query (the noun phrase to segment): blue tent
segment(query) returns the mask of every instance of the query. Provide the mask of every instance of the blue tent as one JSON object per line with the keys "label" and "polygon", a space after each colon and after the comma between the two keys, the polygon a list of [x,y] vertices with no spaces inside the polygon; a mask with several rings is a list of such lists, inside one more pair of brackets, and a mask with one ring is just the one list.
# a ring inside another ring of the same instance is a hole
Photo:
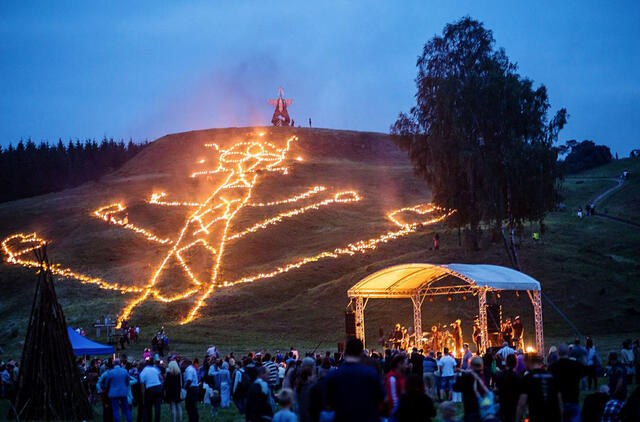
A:
{"label": "blue tent", "polygon": [[72,346],[75,356],[90,355],[105,355],[114,353],[114,346],[108,346],[97,343],[77,333],[72,327],[68,327],[68,336]]}

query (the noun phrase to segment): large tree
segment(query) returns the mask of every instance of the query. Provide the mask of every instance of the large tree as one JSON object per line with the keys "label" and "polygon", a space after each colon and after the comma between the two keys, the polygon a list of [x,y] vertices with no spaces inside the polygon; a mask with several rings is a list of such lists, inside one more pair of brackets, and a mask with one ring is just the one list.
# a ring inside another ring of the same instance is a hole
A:
{"label": "large tree", "polygon": [[[418,61],[416,104],[408,114],[402,113],[390,129],[399,146],[407,151],[417,174],[423,177],[432,189],[434,203],[457,211],[447,224],[454,227],[468,227],[473,243],[477,247],[478,230],[482,223],[501,231],[509,257],[514,267],[519,268],[515,236],[516,229],[526,220],[541,222],[557,200],[557,149],[553,145],[567,118],[566,110],[561,108],[553,118],[547,118],[550,106],[545,86],[535,87],[532,81],[518,74],[516,65],[509,60],[503,49],[496,49],[493,34],[478,21],[467,17],[446,26],[441,36],[436,36],[426,44]],[[506,224],[509,232],[508,237],[502,228]]]}

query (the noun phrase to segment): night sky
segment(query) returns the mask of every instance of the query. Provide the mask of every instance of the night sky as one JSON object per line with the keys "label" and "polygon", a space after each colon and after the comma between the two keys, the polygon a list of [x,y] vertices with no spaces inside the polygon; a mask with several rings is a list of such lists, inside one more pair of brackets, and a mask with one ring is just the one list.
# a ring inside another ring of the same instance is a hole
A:
{"label": "night sky", "polygon": [[640,1],[513,2],[443,1],[385,2],[227,1],[188,1],[168,2],[156,1],[0,2],[0,146],[30,137],[35,141],[108,136],[119,139],[152,140],[164,134],[204,128],[268,124],[272,110],[265,100],[275,97],[279,86],[295,101],[289,110],[296,123],[306,123],[310,116],[317,127],[387,132],[399,112],[410,109],[415,91],[416,59],[424,43],[449,23],[469,14],[493,30],[497,46],[504,47],[523,75],[547,86],[553,110],[566,106],[571,116],[559,139],[590,139],[610,146],[623,157],[640,144]]}

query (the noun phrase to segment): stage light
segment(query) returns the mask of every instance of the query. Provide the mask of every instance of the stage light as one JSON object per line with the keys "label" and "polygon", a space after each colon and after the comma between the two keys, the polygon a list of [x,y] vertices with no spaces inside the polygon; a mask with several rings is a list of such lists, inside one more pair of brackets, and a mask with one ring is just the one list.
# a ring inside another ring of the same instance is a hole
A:
{"label": "stage light", "polygon": [[501,298],[501,294],[500,293],[496,293],[497,298]]}
{"label": "stage light", "polygon": [[466,295],[462,295],[462,300],[465,301],[467,300],[467,296]]}
{"label": "stage light", "polygon": [[449,295],[447,298],[448,301],[452,301],[453,297],[452,299],[452,296]]}
{"label": "stage light", "polygon": [[428,300],[430,301],[428,302],[434,302],[434,297],[433,296],[429,296]]}

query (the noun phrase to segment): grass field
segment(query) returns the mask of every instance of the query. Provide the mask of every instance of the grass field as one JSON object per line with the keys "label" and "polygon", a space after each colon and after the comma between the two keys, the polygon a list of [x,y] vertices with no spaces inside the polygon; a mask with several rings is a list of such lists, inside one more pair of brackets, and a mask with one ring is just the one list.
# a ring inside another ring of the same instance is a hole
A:
{"label": "grass field", "polygon": [[[81,273],[132,286],[144,285],[163,256],[162,248],[119,226],[111,225],[89,215],[96,208],[118,201],[126,202],[129,221],[171,238],[184,220],[184,212],[156,208],[145,202],[152,192],[167,191],[168,200],[203,200],[217,181],[188,177],[201,160],[213,159],[203,144],[214,141],[227,146],[261,129],[277,144],[294,132],[300,137],[291,154],[304,160],[292,162],[290,174],[264,176],[253,201],[273,201],[318,185],[327,186],[327,193],[350,189],[356,190],[363,200],[352,204],[336,204],[295,216],[228,246],[221,269],[224,279],[234,280],[242,276],[270,270],[305,256],[379,235],[394,228],[385,217],[387,211],[429,201],[429,192],[423,182],[413,176],[411,165],[384,134],[314,129],[264,128],[208,130],[169,135],[155,141],[118,171],[99,180],[74,189],[0,205],[0,237],[19,232],[36,232],[50,242],[49,254],[52,261]],[[191,324],[177,324],[194,303],[190,299],[169,304],[149,300],[133,312],[131,322],[141,326],[144,340],[163,324],[171,338],[171,348],[189,355],[202,355],[209,344],[216,344],[222,351],[266,349],[334,349],[343,336],[347,289],[370,273],[390,265],[411,262],[508,264],[502,245],[482,239],[480,251],[472,252],[458,245],[457,233],[438,225],[385,244],[368,253],[323,260],[260,282],[216,290]],[[611,185],[622,167],[632,169],[632,179],[600,205],[611,214],[636,221],[640,216],[637,161],[620,160],[601,168],[565,179],[563,190],[567,210],[550,214],[542,243],[532,243],[528,229],[523,235],[520,252],[523,270],[540,281],[546,294],[584,334],[594,336],[601,349],[617,347],[623,338],[640,335],[640,232],[631,226],[596,217],[578,219],[574,211]],[[33,271],[3,262],[0,266],[0,344],[4,350],[3,359],[18,358],[31,304],[35,275]],[[60,279],[56,288],[70,325],[83,327],[93,337],[92,323],[104,315],[116,316],[134,296],[88,286],[70,279]],[[374,342],[380,326],[388,330],[395,321],[412,326],[410,301],[372,300],[366,310],[367,338]],[[461,318],[467,336],[473,316],[477,314],[477,303],[456,298],[452,302],[442,299],[423,305],[423,326]],[[575,333],[547,301],[543,301],[546,344],[574,338]],[[506,316],[522,315],[528,333],[532,333],[530,307],[526,295],[504,294],[501,299]],[[272,214],[257,207],[236,220],[238,227],[244,228]],[[435,230],[441,234],[441,251],[429,250]],[[142,343],[131,350],[136,354],[142,349]]]}

